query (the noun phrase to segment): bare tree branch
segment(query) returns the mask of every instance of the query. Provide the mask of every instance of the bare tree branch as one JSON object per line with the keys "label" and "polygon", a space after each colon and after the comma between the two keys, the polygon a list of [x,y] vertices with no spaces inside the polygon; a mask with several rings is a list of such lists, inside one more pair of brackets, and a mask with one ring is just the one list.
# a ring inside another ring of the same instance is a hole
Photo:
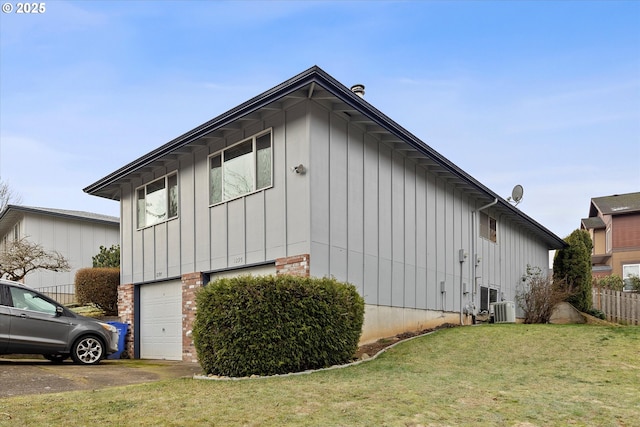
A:
{"label": "bare tree branch", "polygon": [[57,272],[70,271],[70,264],[58,251],[46,251],[41,245],[31,242],[25,238],[22,238],[17,240],[7,243],[7,247],[0,249],[0,277],[6,278],[10,280],[18,281],[24,278],[29,272],[41,269]]}
{"label": "bare tree branch", "polygon": [[21,203],[21,197],[14,192],[9,186],[8,184],[0,179],[0,213],[10,204],[17,204]]}

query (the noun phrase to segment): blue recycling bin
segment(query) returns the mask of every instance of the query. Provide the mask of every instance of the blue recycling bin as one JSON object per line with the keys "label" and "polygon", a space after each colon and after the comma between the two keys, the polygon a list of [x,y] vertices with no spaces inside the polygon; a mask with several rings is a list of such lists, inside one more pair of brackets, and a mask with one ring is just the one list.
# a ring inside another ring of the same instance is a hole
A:
{"label": "blue recycling bin", "polygon": [[116,327],[118,331],[119,335],[118,342],[118,351],[112,354],[107,357],[109,359],[120,359],[122,354],[125,349],[125,339],[128,329],[128,324],[119,322],[107,322],[107,323]]}

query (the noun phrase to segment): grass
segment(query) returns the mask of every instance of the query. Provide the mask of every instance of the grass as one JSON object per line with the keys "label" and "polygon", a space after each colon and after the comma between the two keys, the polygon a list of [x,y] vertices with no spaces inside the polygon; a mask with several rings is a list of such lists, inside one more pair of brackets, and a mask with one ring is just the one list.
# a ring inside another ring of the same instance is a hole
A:
{"label": "grass", "polygon": [[347,368],[297,376],[235,381],[214,381],[183,379],[93,391],[14,397],[0,400],[0,426],[53,425],[97,426],[101,425],[172,426],[198,425],[217,426],[513,426],[640,426],[640,328],[574,325],[484,325],[482,326],[447,329],[402,343],[372,361]]}

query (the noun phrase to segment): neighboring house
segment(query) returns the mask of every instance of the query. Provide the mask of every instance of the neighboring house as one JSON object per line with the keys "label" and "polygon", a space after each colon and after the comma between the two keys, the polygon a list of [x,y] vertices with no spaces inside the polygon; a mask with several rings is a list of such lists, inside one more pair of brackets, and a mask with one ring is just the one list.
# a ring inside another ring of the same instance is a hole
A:
{"label": "neighboring house", "polygon": [[593,242],[592,261],[592,273],[595,278],[615,274],[627,280],[631,275],[640,276],[640,192],[626,194],[592,198],[589,211],[589,217],[581,220],[581,228],[589,231]]}
{"label": "neighboring house", "polygon": [[404,331],[418,330],[447,322],[468,324],[479,310],[488,310],[490,301],[513,300],[529,264],[548,271],[549,250],[565,247],[563,240],[507,202],[365,101],[361,85],[350,90],[318,67],[313,67],[154,150],[84,189],[89,194],[121,201],[121,260],[120,319],[132,324],[136,357],[193,360],[195,356],[190,332],[195,312],[194,291],[216,277],[246,273],[328,276],[354,284],[366,301],[362,343]]}
{"label": "neighboring house", "polygon": [[31,242],[39,244],[46,252],[56,251],[65,257],[71,266],[71,270],[67,272],[55,272],[43,270],[36,270],[27,274],[23,280],[25,284],[33,288],[43,288],[73,284],[77,270],[83,268],[92,267],[92,257],[100,253],[100,246],[110,247],[119,244],[119,219],[115,217],[86,212],[12,205],[8,205],[6,209],[0,213],[0,245],[4,247],[11,241],[22,238],[26,238]]}

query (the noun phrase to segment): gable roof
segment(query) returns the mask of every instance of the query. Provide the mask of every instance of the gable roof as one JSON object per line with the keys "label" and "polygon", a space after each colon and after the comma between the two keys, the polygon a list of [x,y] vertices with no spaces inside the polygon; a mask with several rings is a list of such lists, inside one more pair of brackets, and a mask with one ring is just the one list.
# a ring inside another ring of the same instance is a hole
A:
{"label": "gable roof", "polygon": [[581,220],[582,228],[587,230],[594,229],[603,229],[607,226],[606,225],[603,220],[599,217],[592,217],[588,218],[584,218]]}
{"label": "gable roof", "polygon": [[640,192],[615,195],[593,198],[591,200],[589,215],[591,217],[598,216],[598,212],[604,215],[614,215],[625,214],[635,212],[640,212]]}
{"label": "gable roof", "polygon": [[119,226],[120,221],[118,217],[110,216],[101,214],[82,211],[68,210],[48,208],[13,205],[7,205],[5,209],[0,214],[0,235],[4,235],[25,213],[40,215],[54,216],[56,217],[79,221],[86,221],[111,225]]}
{"label": "gable roof", "polygon": [[498,200],[494,208],[507,215],[516,223],[545,241],[550,249],[558,249],[565,246],[565,242],[546,228],[519,210],[447,159],[317,66],[313,66],[305,71],[172,140],[83,189],[88,194],[120,201],[120,186],[152,170],[176,159],[178,155],[190,153],[194,148],[205,146],[207,137],[238,129],[236,121],[260,120],[265,116],[284,109],[290,105],[305,99],[311,99],[326,106],[332,111],[342,113],[365,128],[367,132],[374,133],[381,142],[397,150],[401,150],[414,161],[475,199],[481,204]]}

